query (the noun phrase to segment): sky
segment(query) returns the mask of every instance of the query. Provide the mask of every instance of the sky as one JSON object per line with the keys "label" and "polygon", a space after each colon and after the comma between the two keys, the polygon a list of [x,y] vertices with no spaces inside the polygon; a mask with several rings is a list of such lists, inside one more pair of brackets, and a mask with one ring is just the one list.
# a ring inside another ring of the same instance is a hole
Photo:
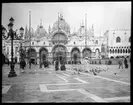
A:
{"label": "sky", "polygon": [[2,3],[2,24],[6,29],[9,22],[10,17],[12,17],[15,19],[14,24],[14,28],[15,30],[21,27],[22,26],[25,30],[26,24],[28,28],[29,26],[29,11],[31,11],[31,27],[36,31],[38,25],[40,25],[40,20],[42,20],[42,24],[46,31],[48,32],[49,25],[52,27],[54,23],[58,20],[58,13],[62,13],[63,16],[66,22],[70,25],[71,33],[75,30],[76,31],[78,31],[82,22],[83,21],[85,25],[85,14],[87,14],[87,27],[88,29],[92,27],[92,23],[93,24],[94,30],[98,35],[100,35],[105,32],[106,32],[107,29],[131,29],[131,2],[50,2],[42,2],[36,3]]}

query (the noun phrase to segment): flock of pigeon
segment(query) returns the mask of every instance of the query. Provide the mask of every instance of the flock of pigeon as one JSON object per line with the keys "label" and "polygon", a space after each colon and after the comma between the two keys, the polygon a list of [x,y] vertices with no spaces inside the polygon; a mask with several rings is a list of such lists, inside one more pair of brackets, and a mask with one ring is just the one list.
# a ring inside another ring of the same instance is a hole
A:
{"label": "flock of pigeon", "polygon": [[[107,68],[95,67],[96,68],[91,68],[88,70],[84,70],[80,68],[73,68],[73,70],[74,70],[79,74],[81,73],[79,72],[91,73],[91,72],[95,75],[96,75],[101,72],[104,71],[105,72],[109,70],[109,68]],[[75,75],[75,72],[74,73]]]}

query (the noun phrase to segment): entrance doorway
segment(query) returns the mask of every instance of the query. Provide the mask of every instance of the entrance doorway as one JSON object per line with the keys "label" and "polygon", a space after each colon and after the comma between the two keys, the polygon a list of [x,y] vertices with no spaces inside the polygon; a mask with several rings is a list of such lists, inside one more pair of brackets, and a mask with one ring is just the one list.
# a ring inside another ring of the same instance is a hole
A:
{"label": "entrance doorway", "polygon": [[65,62],[66,62],[66,47],[62,45],[56,45],[53,49],[52,51],[53,55],[53,62],[57,60],[62,63]]}
{"label": "entrance doorway", "polygon": [[28,59],[32,64],[36,64],[36,62],[37,54],[35,49],[32,48],[28,50],[28,58],[30,59]]}
{"label": "entrance doorway", "polygon": [[78,60],[77,62],[77,54],[74,54],[74,64],[77,64]]}
{"label": "entrance doorway", "polygon": [[73,64],[76,64],[80,62],[80,50],[76,47],[72,49],[71,54],[71,60]]}
{"label": "entrance doorway", "polygon": [[47,49],[43,47],[43,48],[40,49],[39,52],[40,64],[44,64],[42,63],[48,61],[48,50]]}

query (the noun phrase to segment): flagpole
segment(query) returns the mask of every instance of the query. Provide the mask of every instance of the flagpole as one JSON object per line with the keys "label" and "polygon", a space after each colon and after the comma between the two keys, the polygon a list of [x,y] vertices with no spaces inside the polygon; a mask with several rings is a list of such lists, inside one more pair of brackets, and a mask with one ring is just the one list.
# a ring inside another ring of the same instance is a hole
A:
{"label": "flagpole", "polygon": [[[29,30],[30,42],[30,54],[31,52],[31,11],[29,11]],[[29,60],[30,64],[29,62],[29,67],[31,70],[31,63],[30,65],[31,61],[31,56],[29,54],[30,58],[29,56]]]}
{"label": "flagpole", "polygon": [[87,14],[85,14],[85,46],[87,49]]}
{"label": "flagpole", "polygon": [[[59,43],[59,12],[58,15],[58,33],[57,40],[57,44],[60,44]],[[57,57],[59,63],[59,49],[58,47],[58,52],[56,53],[58,53],[57,55],[58,59]],[[57,45],[57,46],[58,46],[59,45]]]}

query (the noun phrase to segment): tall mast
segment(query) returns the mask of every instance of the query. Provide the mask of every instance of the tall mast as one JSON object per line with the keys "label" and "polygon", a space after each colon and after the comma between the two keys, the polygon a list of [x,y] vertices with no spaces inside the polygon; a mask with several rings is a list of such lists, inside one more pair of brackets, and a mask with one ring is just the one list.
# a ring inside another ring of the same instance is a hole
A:
{"label": "tall mast", "polygon": [[85,14],[85,46],[87,49],[87,14]]}
{"label": "tall mast", "polygon": [[29,11],[29,35],[30,39],[29,37],[30,41],[30,49],[31,47],[31,11]]}

